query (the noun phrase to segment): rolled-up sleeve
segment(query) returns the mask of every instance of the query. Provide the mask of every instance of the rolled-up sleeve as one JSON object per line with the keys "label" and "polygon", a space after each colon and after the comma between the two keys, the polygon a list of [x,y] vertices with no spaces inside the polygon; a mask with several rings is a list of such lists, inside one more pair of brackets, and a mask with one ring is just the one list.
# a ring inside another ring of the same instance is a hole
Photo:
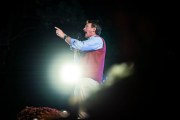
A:
{"label": "rolled-up sleeve", "polygon": [[70,44],[71,48],[78,49],[81,51],[91,51],[101,49],[103,46],[103,42],[101,38],[99,37],[92,37],[86,40],[80,41],[76,39],[72,38],[71,37],[71,41]]}

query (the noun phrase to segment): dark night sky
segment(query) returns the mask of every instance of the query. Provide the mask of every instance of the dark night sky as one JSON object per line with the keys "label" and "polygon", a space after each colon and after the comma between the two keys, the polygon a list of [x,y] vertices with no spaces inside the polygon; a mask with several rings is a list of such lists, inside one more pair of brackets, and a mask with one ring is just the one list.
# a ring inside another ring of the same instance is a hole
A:
{"label": "dark night sky", "polygon": [[[151,91],[151,86],[155,80],[158,84],[161,80],[158,78],[150,82],[147,82],[149,80],[159,74],[163,73],[164,63],[164,52],[166,58],[175,56],[171,49],[172,43],[169,43],[169,49],[165,48],[165,45],[169,38],[170,34],[171,24],[176,24],[172,22],[174,12],[169,10],[173,6],[167,2],[143,1],[139,2],[123,1],[113,1],[109,2],[89,1],[81,0],[83,1],[73,0],[68,1],[52,0],[36,0],[24,1],[20,1],[1,3],[0,11],[1,15],[0,41],[1,63],[1,86],[3,94],[3,98],[1,103],[8,102],[7,107],[8,109],[12,109],[10,113],[12,118],[25,106],[47,106],[61,108],[59,107],[65,103],[58,103],[60,100],[65,101],[66,97],[62,99],[56,97],[59,95],[51,93],[51,89],[47,87],[46,77],[47,71],[47,65],[49,62],[49,58],[53,57],[53,55],[69,51],[68,46],[63,41],[58,39],[55,33],[54,26],[56,25],[62,28],[65,32],[73,37],[76,37],[77,31],[81,31],[84,25],[86,19],[99,19],[102,24],[103,31],[102,36],[106,40],[107,48],[105,71],[105,73],[112,64],[132,61],[137,64],[140,75],[143,74],[140,78],[148,80],[146,81],[142,81],[143,85],[147,85],[147,92]],[[153,75],[149,77],[149,72],[153,71]],[[41,91],[45,89],[47,90],[46,94]],[[149,96],[147,97],[153,99],[154,96]],[[157,70],[153,70],[155,66]],[[157,87],[156,83],[153,87]]]}

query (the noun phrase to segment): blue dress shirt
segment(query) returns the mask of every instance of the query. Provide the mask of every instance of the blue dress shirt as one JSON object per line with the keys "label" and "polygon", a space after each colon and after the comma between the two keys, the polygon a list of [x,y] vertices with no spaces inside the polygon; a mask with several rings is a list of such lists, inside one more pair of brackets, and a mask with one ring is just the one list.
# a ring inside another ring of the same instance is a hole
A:
{"label": "blue dress shirt", "polygon": [[71,48],[78,49],[78,50],[86,52],[87,51],[91,51],[101,49],[103,47],[103,43],[102,38],[101,38],[98,36],[92,36],[90,37],[86,40],[80,41],[76,39],[72,38],[71,37],[71,41],[70,44]]}

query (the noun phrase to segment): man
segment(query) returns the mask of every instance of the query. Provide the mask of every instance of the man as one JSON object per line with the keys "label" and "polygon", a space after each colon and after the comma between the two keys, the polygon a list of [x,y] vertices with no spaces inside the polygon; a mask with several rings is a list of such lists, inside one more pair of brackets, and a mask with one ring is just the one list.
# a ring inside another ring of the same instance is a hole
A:
{"label": "man", "polygon": [[[80,62],[83,66],[83,68],[85,72],[83,73],[83,77],[77,84],[75,88],[74,94],[75,98],[78,98],[75,100],[79,102],[77,103],[81,103],[87,99],[90,95],[93,92],[98,89],[99,86],[102,81],[104,67],[106,50],[106,45],[104,39],[101,37],[100,36],[101,32],[101,28],[97,21],[92,20],[88,20],[87,19],[86,24],[83,30],[85,33],[85,38],[87,39],[82,41],[72,38],[63,32],[60,28],[56,27],[55,26],[57,36],[58,36],[63,39],[74,49],[78,49],[78,50],[83,52],[84,53],[81,59],[80,58]],[[88,116],[88,114],[86,113],[84,108],[80,107],[79,110],[79,117],[82,118],[87,118]]]}

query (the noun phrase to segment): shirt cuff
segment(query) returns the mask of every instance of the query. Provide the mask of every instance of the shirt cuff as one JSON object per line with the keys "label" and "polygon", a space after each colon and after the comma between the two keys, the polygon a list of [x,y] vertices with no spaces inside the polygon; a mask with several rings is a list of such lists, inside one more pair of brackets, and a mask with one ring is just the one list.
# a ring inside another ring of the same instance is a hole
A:
{"label": "shirt cuff", "polygon": [[75,41],[75,39],[71,38],[70,43],[71,47]]}
{"label": "shirt cuff", "polygon": [[71,38],[70,41],[70,50],[73,50],[73,47],[72,46],[75,41],[75,39]]}

